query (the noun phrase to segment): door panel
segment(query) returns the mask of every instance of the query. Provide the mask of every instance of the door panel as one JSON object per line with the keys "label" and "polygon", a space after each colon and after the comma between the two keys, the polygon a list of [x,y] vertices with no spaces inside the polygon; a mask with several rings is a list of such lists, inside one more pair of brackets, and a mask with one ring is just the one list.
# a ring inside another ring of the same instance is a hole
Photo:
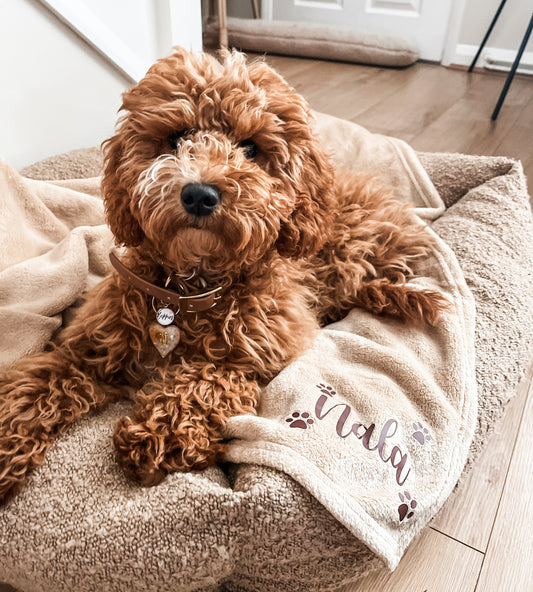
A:
{"label": "door panel", "polygon": [[291,0],[272,0],[272,18],[280,20],[318,22],[330,25],[347,26],[353,29],[376,33],[386,33],[417,42],[422,59],[441,61],[453,0]]}

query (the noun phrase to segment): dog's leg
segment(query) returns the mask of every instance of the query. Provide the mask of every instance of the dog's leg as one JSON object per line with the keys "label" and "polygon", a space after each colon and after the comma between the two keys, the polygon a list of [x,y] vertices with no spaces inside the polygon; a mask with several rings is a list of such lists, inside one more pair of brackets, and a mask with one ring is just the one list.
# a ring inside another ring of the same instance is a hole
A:
{"label": "dog's leg", "polygon": [[[422,322],[432,325],[436,324],[442,311],[446,310],[451,305],[439,291],[417,287],[407,281],[412,274],[405,262],[406,254],[410,255],[407,247],[397,256],[392,252],[387,253],[387,257],[380,260],[367,260],[362,264],[355,259],[346,261],[336,257],[326,265],[317,266],[318,272],[316,276],[322,280],[317,290],[320,296],[317,312],[322,324],[337,321],[344,317],[348,311],[355,307],[362,308],[374,314],[384,314],[396,317],[408,322]],[[416,246],[412,251],[416,253]]]}
{"label": "dog's leg", "polygon": [[[119,396],[121,389],[109,385],[120,368],[125,349],[129,346],[127,336],[119,335],[120,339],[112,338],[121,325],[117,320],[123,312],[118,306],[113,307],[112,294],[116,294],[116,289],[106,287],[109,282],[103,281],[79,310],[76,317],[60,338],[60,344],[51,351],[35,354],[20,361],[0,376],[0,505],[20,488],[28,472],[42,464],[46,452],[57,436],[76,420],[92,411],[98,410]],[[94,332],[92,341],[86,334]]]}
{"label": "dog's leg", "polygon": [[440,312],[449,307],[449,302],[438,291],[418,288],[408,283],[408,279],[414,276],[417,264],[428,257],[434,245],[434,239],[422,223],[416,220],[410,207],[393,199],[390,191],[377,180],[363,175],[340,176],[338,183],[338,214],[327,245],[314,262],[315,276],[319,282],[315,289],[320,296],[320,301],[318,313],[323,322],[338,320],[354,307],[360,307],[376,314],[386,314],[400,318],[405,321],[422,321],[432,325],[437,322]]}
{"label": "dog's leg", "polygon": [[255,380],[250,380],[243,372],[221,368],[207,362],[186,364],[179,372],[166,374],[143,388],[131,417],[123,418],[116,427],[114,438],[118,461],[129,478],[145,486],[157,485],[169,472],[203,469],[213,464],[224,450],[222,431],[228,419],[232,416],[254,412],[260,388]]}
{"label": "dog's leg", "polygon": [[439,292],[426,289],[418,289],[405,283],[394,283],[384,277],[363,283],[357,291],[354,301],[355,305],[375,314],[385,314],[397,317],[407,322],[417,322],[421,321],[433,326],[437,323],[441,312],[449,306],[449,302]]}
{"label": "dog's leg", "polygon": [[109,398],[109,391],[97,386],[76,364],[62,348],[52,352],[31,356],[3,375],[0,381],[0,503],[4,502],[19,489],[27,473],[42,464],[46,452],[59,433],[74,421],[91,411],[103,407]]}

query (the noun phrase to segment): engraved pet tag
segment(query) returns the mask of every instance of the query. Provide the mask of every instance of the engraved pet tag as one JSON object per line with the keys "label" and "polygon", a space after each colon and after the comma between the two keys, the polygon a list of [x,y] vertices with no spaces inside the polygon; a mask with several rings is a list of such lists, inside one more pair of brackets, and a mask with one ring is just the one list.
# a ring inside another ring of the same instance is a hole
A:
{"label": "engraved pet tag", "polygon": [[163,359],[176,348],[180,340],[180,331],[175,325],[163,326],[156,322],[153,322],[149,328],[149,333],[153,344]]}
{"label": "engraved pet tag", "polygon": [[174,320],[175,316],[174,312],[169,308],[161,308],[157,310],[156,317],[159,324],[165,326],[172,324]]}

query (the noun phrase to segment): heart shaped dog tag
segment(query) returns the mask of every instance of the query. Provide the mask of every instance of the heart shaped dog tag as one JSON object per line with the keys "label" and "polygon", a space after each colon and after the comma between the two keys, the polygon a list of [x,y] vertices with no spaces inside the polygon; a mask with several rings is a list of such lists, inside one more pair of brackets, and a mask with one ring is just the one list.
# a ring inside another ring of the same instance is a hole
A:
{"label": "heart shaped dog tag", "polygon": [[150,337],[153,344],[163,359],[176,348],[180,340],[180,331],[175,325],[163,326],[156,322],[150,325],[149,330]]}

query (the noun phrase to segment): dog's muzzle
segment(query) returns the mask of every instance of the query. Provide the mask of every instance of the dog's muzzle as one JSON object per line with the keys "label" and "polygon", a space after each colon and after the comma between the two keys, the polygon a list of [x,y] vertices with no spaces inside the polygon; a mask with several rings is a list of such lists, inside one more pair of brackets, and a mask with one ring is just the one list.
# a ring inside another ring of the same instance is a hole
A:
{"label": "dog's muzzle", "polygon": [[191,183],[184,186],[181,192],[181,202],[186,212],[197,217],[203,217],[211,215],[217,208],[221,200],[220,192],[215,186],[199,183]]}

